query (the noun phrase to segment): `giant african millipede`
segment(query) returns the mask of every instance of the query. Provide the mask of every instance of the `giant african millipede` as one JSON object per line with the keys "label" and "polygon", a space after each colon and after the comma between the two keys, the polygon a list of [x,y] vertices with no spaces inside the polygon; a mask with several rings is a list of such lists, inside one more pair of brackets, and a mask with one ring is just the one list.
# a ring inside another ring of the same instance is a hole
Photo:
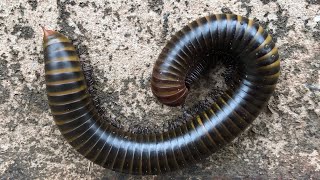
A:
{"label": "giant african millipede", "polygon": [[240,81],[226,91],[209,107],[188,120],[183,124],[171,130],[160,133],[135,134],[115,127],[107,123],[101,123],[101,117],[93,103],[76,50],[68,38],[57,32],[44,29],[44,41],[45,77],[48,100],[54,120],[62,134],[71,145],[80,153],[88,159],[97,164],[115,171],[132,174],[159,174],[179,169],[207,157],[227,143],[230,142],[249,126],[258,115],[261,110],[267,103],[275,88],[280,72],[280,63],[277,49],[270,35],[257,23],[244,17],[230,14],[217,14],[200,18],[192,22],[179,31],[167,42],[154,66],[151,82],[152,91],[159,101],[170,106],[177,106],[184,103],[191,83],[196,80],[208,61],[212,60],[212,56],[223,53],[233,58],[239,65]]}

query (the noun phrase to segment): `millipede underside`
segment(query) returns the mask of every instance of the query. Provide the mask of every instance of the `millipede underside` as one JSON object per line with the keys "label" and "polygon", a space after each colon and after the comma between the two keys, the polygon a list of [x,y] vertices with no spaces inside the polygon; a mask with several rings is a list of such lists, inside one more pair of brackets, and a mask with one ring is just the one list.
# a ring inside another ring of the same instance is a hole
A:
{"label": "millipede underside", "polygon": [[[101,103],[99,89],[96,85],[94,72],[94,68],[90,64],[90,62],[81,62],[83,69],[89,92],[93,100],[93,103],[98,110],[102,118],[102,122],[110,123],[117,128],[122,129],[128,126],[128,131],[138,134],[144,134],[152,132],[157,132],[159,133],[173,129],[182,124],[210,106],[227,88],[238,86],[241,81],[240,76],[239,64],[236,62],[235,58],[228,54],[221,52],[222,53],[217,52],[201,57],[200,63],[195,64],[192,71],[187,75],[185,81],[186,85],[190,90],[187,100],[184,105],[177,109],[172,110],[172,116],[169,120],[162,121],[160,128],[159,126],[159,122],[150,121],[145,126],[134,123],[136,121],[126,118],[120,117],[116,119],[109,118],[106,114],[109,107],[104,107]],[[203,75],[210,78],[215,80],[209,83],[203,80]],[[216,83],[225,83],[227,87],[223,88],[216,87]],[[223,68],[223,74],[216,74],[214,70],[219,70]],[[197,101],[193,100],[195,94],[199,94],[201,91],[201,97],[197,97]],[[145,115],[147,119],[152,118],[152,116]],[[159,115],[166,115],[159,111],[158,110]],[[195,87],[194,83],[198,84]],[[207,92],[204,95],[203,92]]]}

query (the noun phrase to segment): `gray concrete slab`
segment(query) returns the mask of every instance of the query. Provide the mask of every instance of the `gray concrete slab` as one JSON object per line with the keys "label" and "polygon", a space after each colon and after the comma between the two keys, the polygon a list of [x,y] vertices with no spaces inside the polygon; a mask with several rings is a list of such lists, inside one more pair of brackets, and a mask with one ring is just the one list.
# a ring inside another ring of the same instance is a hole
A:
{"label": "gray concrete slab", "polygon": [[[42,33],[39,25],[62,32],[72,39],[78,49],[82,61],[91,62],[98,95],[108,117],[123,128],[138,131],[145,129],[166,129],[172,120],[178,117],[186,108],[192,108],[193,98],[200,96],[196,90],[188,100],[186,107],[170,108],[160,105],[151,94],[149,82],[153,64],[165,43],[172,34],[194,19],[213,13],[232,13],[258,19],[273,35],[278,46],[281,57],[281,76],[275,93],[268,106],[260,115],[249,130],[244,133],[232,143],[198,164],[184,170],[156,177],[160,179],[175,178],[208,178],[212,177],[227,178],[245,177],[256,178],[320,178],[320,60],[320,0],[226,0],[208,1],[204,0],[192,1],[146,1],[134,0],[108,1],[98,0],[94,1],[32,0],[0,0],[0,177],[4,179],[72,179],[137,178],[131,176],[121,175],[93,164],[82,157],[66,143],[54,124],[49,111],[45,91],[42,49]],[[199,83],[195,88],[207,87],[205,83]],[[213,81],[220,76],[204,78]],[[219,86],[219,80],[212,84]],[[144,179],[155,178],[156,176],[142,178]]]}

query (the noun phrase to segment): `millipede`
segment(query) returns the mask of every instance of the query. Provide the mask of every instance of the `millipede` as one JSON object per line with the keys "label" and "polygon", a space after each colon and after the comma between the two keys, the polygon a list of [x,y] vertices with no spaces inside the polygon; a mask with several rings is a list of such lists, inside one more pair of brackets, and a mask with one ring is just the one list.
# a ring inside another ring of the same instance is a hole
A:
{"label": "millipede", "polygon": [[159,174],[180,169],[207,157],[235,138],[251,124],[266,104],[274,91],[280,74],[280,62],[277,48],[270,35],[256,22],[245,17],[231,14],[213,14],[198,19],[188,24],[175,34],[171,38],[166,44],[155,63],[151,78],[151,89],[156,98],[162,103],[169,106],[178,106],[184,103],[192,83],[195,82],[210,61],[216,60],[216,56],[226,55],[232,58],[237,64],[239,71],[239,80],[220,95],[205,109],[178,126],[160,133],[134,133],[117,128],[102,120],[89,92],[79,58],[71,41],[65,36],[55,31],[44,29],[44,40],[45,78],[48,101],[55,123],[67,141],[82,155],[96,164],[117,172],[142,175]]}

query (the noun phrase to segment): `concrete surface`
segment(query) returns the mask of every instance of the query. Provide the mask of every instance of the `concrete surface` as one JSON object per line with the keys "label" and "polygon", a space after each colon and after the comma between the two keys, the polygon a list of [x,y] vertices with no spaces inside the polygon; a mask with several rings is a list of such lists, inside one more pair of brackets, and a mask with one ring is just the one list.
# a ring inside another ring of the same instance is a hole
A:
{"label": "concrete surface", "polygon": [[[73,1],[0,0],[0,175],[1,179],[77,179],[138,178],[116,173],[92,164],[73,150],[62,137],[54,124],[49,111],[45,92],[42,47],[42,33],[39,25],[62,32],[72,39],[77,47],[83,61],[92,63],[97,93],[108,118],[123,128],[135,131],[159,130],[166,129],[171,123],[194,105],[192,99],[199,96],[199,92],[194,90],[185,107],[173,108],[164,107],[157,102],[150,91],[149,81],[153,64],[165,43],[173,33],[192,20],[213,13],[230,12],[259,20],[272,33],[279,48],[281,59],[282,74],[277,89],[268,106],[260,115],[251,128],[232,143],[202,162],[184,170],[160,176],[143,177],[143,179],[191,178],[284,178],[315,179],[320,178],[320,72],[320,0],[229,0],[209,1],[205,0],[191,1],[132,0],[112,1]],[[204,77],[219,87],[219,80],[224,79],[219,75]],[[196,89],[210,89],[207,84],[202,82],[195,85]]]}

